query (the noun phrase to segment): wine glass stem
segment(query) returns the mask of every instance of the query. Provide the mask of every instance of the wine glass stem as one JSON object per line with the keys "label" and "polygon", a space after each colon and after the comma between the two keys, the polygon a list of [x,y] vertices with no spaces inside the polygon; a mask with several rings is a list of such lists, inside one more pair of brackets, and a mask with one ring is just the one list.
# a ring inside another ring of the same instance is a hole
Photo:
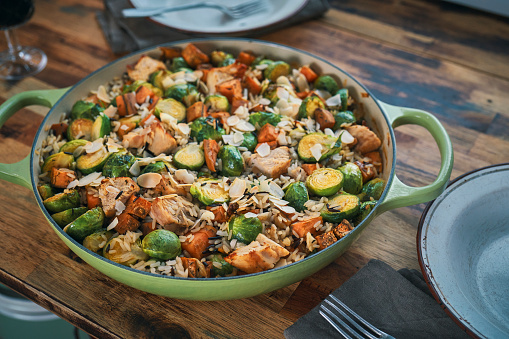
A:
{"label": "wine glass stem", "polygon": [[20,48],[18,40],[16,35],[14,31],[10,29],[9,29],[4,30],[4,31],[9,51],[10,54],[12,58],[12,60],[15,60],[20,58],[19,54]]}

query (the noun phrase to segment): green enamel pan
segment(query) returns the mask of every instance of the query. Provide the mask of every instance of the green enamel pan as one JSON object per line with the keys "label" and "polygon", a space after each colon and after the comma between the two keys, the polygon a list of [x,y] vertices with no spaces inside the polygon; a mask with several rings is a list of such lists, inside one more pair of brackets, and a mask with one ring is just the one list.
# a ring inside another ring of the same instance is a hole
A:
{"label": "green enamel pan", "polygon": [[[160,295],[176,298],[198,300],[220,300],[242,298],[269,292],[301,280],[323,268],[344,253],[358,237],[376,215],[395,208],[426,202],[434,199],[442,193],[449,179],[453,164],[453,151],[451,142],[443,126],[432,114],[416,109],[392,106],[375,99],[365,87],[347,73],[325,60],[304,51],[278,44],[250,39],[226,38],[222,39],[205,39],[184,41],[163,45],[183,47],[191,42],[207,53],[217,49],[225,50],[234,54],[246,50],[294,63],[309,64],[320,73],[333,74],[347,86],[349,91],[363,106],[366,113],[365,118],[369,126],[381,137],[384,170],[382,175],[387,184],[383,195],[367,218],[345,237],[333,245],[296,263],[264,272],[239,276],[208,279],[171,277],[142,272],[112,262],[88,250],[68,236],[50,217],[43,205],[39,194],[35,193],[36,199],[49,224],[70,249],[85,261],[109,277],[138,289]],[[34,140],[30,155],[22,161],[12,164],[0,164],[0,178],[29,188],[36,192],[40,172],[39,157],[36,152],[47,135],[46,126],[57,123],[62,112],[69,112],[74,102],[84,97],[93,89],[115,77],[124,73],[126,66],[137,61],[141,55],[150,55],[158,58],[161,52],[157,46],[121,58],[97,70],[70,88],[53,90],[24,92],[11,97],[0,108],[0,126],[20,108],[30,105],[42,105],[52,108],[41,125]],[[410,187],[402,183],[395,174],[396,158],[396,141],[393,128],[406,124],[420,125],[429,131],[437,143],[441,157],[441,168],[435,181],[428,186],[420,187]]]}

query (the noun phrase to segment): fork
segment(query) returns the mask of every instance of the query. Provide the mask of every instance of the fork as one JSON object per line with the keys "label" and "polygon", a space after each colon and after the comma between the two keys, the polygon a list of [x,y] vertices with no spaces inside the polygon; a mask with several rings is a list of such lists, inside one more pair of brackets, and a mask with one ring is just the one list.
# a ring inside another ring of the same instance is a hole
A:
{"label": "fork", "polygon": [[367,338],[373,339],[382,338],[393,339],[395,338],[378,329],[366,321],[333,295],[330,295],[329,298],[324,300],[328,305],[321,304],[319,314],[326,320],[345,338],[349,339],[356,338],[360,339]]}
{"label": "fork", "polygon": [[167,12],[184,10],[189,9],[204,7],[217,9],[229,16],[233,18],[240,18],[263,11],[266,7],[265,0],[250,0],[234,6],[227,6],[208,1],[203,1],[189,4],[173,6],[152,8],[131,8],[122,10],[123,17],[144,17],[160,15]]}

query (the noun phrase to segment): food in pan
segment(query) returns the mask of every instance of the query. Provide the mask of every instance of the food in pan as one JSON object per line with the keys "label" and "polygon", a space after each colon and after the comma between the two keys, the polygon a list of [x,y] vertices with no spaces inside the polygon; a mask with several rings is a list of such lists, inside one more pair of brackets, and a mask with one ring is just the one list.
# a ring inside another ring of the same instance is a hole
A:
{"label": "food in pan", "polygon": [[183,277],[208,278],[262,272],[300,260],[335,243],[345,236],[369,214],[384,190],[379,137],[363,122],[361,109],[340,81],[331,74],[320,74],[310,65],[292,65],[274,56],[255,55],[244,50],[235,57],[227,51],[214,51],[208,55],[191,43],[183,49],[163,48],[160,59],[145,55],[126,69],[126,73],[91,91],[89,95],[76,102],[60,123],[49,126],[49,135],[39,151],[41,158],[41,172],[38,190],[46,208],[54,220],[68,235],[87,248],[117,263],[147,272]]}

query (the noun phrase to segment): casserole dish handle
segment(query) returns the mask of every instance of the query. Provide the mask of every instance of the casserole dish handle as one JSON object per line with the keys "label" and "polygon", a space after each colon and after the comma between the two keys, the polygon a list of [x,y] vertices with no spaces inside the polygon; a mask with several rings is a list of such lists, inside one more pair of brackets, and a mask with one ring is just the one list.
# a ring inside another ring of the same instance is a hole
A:
{"label": "casserole dish handle", "polygon": [[[27,106],[36,105],[45,106],[51,108],[65,92],[67,92],[68,88],[63,89],[41,90],[28,91],[17,94],[5,101],[0,107],[0,129],[6,121],[19,110]],[[16,163],[8,164],[4,164],[0,163],[0,178],[7,181],[32,189],[30,171],[30,154],[22,160]]]}
{"label": "casserole dish handle", "polygon": [[390,123],[393,128],[407,124],[412,124],[422,126],[430,132],[438,146],[441,157],[441,166],[437,177],[434,182],[426,186],[420,187],[412,187],[402,183],[396,175],[394,175],[393,181],[385,199],[382,202],[378,209],[380,213],[396,208],[408,206],[427,202],[432,200],[439,196],[445,189],[450,177],[454,161],[452,143],[445,129],[438,119],[430,113],[418,109],[394,106],[381,102],[379,102],[387,114]]}

